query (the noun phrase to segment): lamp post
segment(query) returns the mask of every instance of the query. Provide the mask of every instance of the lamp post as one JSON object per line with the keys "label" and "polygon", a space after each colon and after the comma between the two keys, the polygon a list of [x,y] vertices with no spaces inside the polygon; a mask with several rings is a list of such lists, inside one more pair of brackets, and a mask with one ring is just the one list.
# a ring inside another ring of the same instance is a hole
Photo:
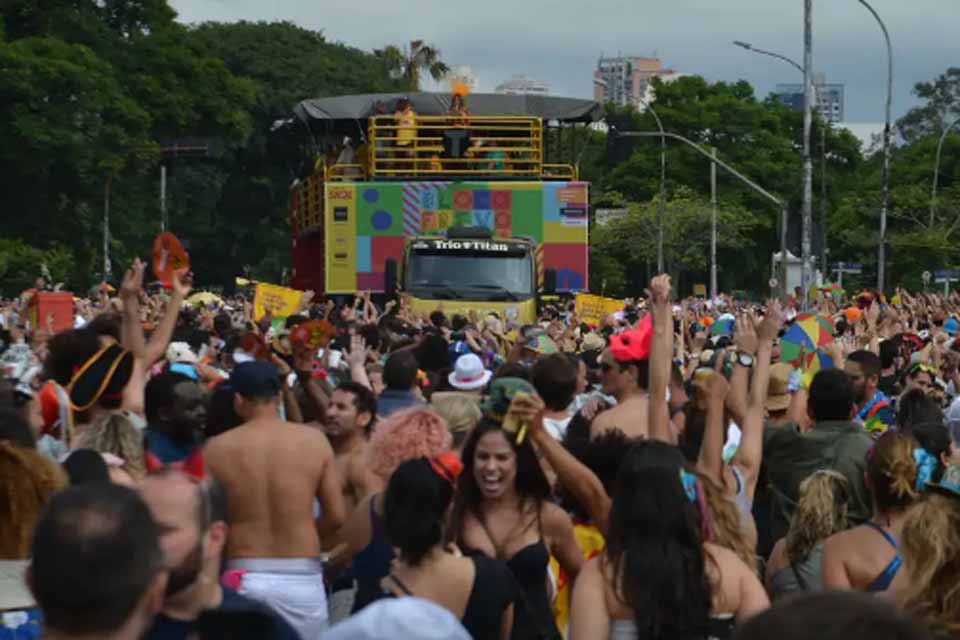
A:
{"label": "lamp post", "polygon": [[934,170],[931,198],[930,225],[933,226],[936,212],[936,202],[939,179],[939,174],[942,151],[943,146],[947,136],[953,127],[960,123],[960,116],[945,127],[945,128],[939,140],[936,155]]}
{"label": "lamp post", "polygon": [[657,264],[657,273],[664,273],[664,257],[663,253],[665,208],[665,183],[666,135],[661,121],[658,115],[649,102],[642,98],[637,98],[653,116],[660,132],[661,144],[660,169],[660,180],[658,214]]}
{"label": "lamp post", "polygon": [[[827,224],[826,183],[826,134],[829,123],[823,110],[825,106],[825,101],[817,86],[813,83],[814,102],[820,107],[823,124],[820,129],[821,139],[821,206],[820,218],[823,240],[821,248],[821,268],[826,270],[827,242],[827,236],[826,232]],[[770,51],[758,48],[749,43],[741,41],[734,41],[733,44],[751,52],[775,58],[788,63],[803,74],[805,68],[789,57]],[[811,199],[812,197],[812,175],[811,177]],[[812,160],[810,166],[812,172]]]}
{"label": "lamp post", "polygon": [[811,275],[812,229],[812,178],[813,170],[811,148],[813,94],[812,61],[812,0],[805,0],[804,7],[805,24],[804,31],[804,104],[803,131],[803,171],[802,235],[801,247],[802,261],[802,276],[801,281],[803,300],[808,300]]}
{"label": "lamp post", "polygon": [[725,162],[717,158],[715,154],[685,137],[672,132],[624,131],[616,134],[625,137],[653,137],[670,138],[684,143],[692,148],[732,175],[777,206],[781,213],[781,254],[784,258],[781,262],[781,279],[779,284],[783,298],[786,298],[786,238],[787,206],[786,201],[769,192]]}
{"label": "lamp post", "polygon": [[889,198],[890,148],[893,75],[893,52],[888,30],[879,15],[866,0],[859,0],[870,12],[878,23],[883,33],[886,43],[888,63],[887,88],[883,142],[882,195],[880,218],[880,234],[878,252],[878,291],[884,292],[885,260],[885,249],[887,218],[887,213]]}

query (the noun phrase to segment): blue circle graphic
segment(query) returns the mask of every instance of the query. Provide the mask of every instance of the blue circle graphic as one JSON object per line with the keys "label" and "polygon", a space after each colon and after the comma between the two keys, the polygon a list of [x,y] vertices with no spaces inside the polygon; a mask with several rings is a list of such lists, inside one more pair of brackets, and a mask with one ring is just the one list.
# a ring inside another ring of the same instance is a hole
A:
{"label": "blue circle graphic", "polygon": [[373,188],[369,188],[364,191],[363,198],[368,203],[376,203],[379,199],[379,191]]}
{"label": "blue circle graphic", "polygon": [[371,223],[374,229],[381,231],[388,229],[392,224],[392,218],[391,213],[382,210],[375,212],[371,219]]}

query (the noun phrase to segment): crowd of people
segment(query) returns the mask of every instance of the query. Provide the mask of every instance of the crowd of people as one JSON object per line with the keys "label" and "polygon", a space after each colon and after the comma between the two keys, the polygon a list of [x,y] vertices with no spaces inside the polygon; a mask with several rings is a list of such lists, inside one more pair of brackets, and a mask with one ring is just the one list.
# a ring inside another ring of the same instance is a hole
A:
{"label": "crowd of people", "polygon": [[[295,315],[257,318],[242,295],[189,304],[190,284],[175,277],[166,291],[147,293],[137,260],[115,293],[104,288],[76,304],[73,328],[59,332],[29,323],[26,296],[0,305],[0,560],[23,562],[32,605],[3,613],[0,638],[279,638],[678,639],[705,638],[953,638],[960,632],[960,394],[960,297],[929,294],[821,294],[802,311],[794,300],[759,305],[726,297],[672,301],[669,276],[654,277],[645,296],[594,323],[581,321],[572,302],[545,306],[537,325],[519,326],[495,314],[416,314],[403,298],[377,305],[368,293],[342,302],[305,297]],[[796,329],[812,319],[827,332],[796,349]]]}

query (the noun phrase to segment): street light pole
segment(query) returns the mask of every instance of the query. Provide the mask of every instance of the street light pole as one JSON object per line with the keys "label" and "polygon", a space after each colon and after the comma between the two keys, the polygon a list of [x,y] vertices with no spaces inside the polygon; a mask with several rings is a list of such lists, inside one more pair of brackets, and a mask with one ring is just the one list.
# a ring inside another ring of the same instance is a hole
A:
{"label": "street light pole", "polygon": [[884,290],[885,262],[885,247],[887,223],[887,213],[889,200],[890,148],[893,77],[893,52],[888,30],[879,15],[866,0],[859,0],[870,12],[879,24],[885,38],[888,62],[887,89],[883,143],[882,196],[880,219],[880,235],[878,251],[878,290],[881,294]]}
{"label": "street light pole", "polygon": [[787,269],[786,250],[787,204],[785,200],[780,198],[766,190],[728,164],[718,158],[712,153],[696,143],[681,135],[671,132],[648,132],[627,131],[618,133],[615,135],[626,137],[666,137],[683,142],[744,183],[758,193],[779,207],[781,214],[781,233],[780,237],[781,247],[781,278],[779,282],[783,297],[786,298],[786,273]]}
{"label": "street light pole", "polygon": [[660,176],[658,213],[657,267],[657,273],[664,273],[664,255],[663,251],[664,237],[665,209],[665,180],[666,158],[666,135],[661,121],[658,115],[650,103],[642,98],[637,98],[653,116],[655,120],[661,135]]}
{"label": "street light pole", "polygon": [[711,257],[710,268],[710,300],[716,300],[718,293],[717,264],[717,169],[716,161],[717,149],[713,147],[712,151],[711,174],[711,242],[710,253]]}
{"label": "street light pole", "polygon": [[[826,102],[817,85],[813,83],[814,102],[821,108],[822,123],[821,131],[821,224],[823,239],[821,250],[821,268],[826,270],[827,258],[827,231],[826,174],[826,131],[829,124],[824,109]],[[789,57],[770,51],[758,48],[749,43],[734,40],[733,44],[751,52],[775,58],[788,63],[803,74],[805,68]],[[811,161],[811,200],[812,198],[812,159]],[[785,234],[781,245],[786,246]],[[805,140],[810,140],[809,136],[805,135]],[[785,213],[784,220],[788,219]]]}
{"label": "street light pole", "polygon": [[813,94],[812,45],[812,0],[804,0],[804,64],[803,68],[804,80],[803,151],[802,237],[801,242],[802,268],[801,284],[804,303],[806,307],[812,277],[811,270],[812,236],[812,178],[813,170],[811,146]]}
{"label": "street light pole", "polygon": [[934,223],[937,203],[936,202],[939,178],[939,174],[942,151],[943,146],[947,136],[953,127],[960,123],[960,116],[945,128],[939,140],[936,154],[931,199],[930,224],[931,228]]}

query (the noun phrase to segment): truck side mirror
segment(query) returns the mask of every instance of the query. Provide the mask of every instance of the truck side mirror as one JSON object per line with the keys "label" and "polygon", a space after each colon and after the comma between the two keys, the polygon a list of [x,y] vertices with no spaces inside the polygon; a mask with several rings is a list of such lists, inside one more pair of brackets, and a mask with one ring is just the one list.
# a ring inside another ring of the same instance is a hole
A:
{"label": "truck side mirror", "polygon": [[544,272],[544,276],[543,293],[547,295],[552,295],[556,293],[557,289],[557,271],[554,269],[546,269]]}
{"label": "truck side mirror", "polygon": [[396,298],[398,286],[398,262],[393,258],[389,258],[385,260],[384,275],[384,287],[385,295],[387,300],[392,300]]}

